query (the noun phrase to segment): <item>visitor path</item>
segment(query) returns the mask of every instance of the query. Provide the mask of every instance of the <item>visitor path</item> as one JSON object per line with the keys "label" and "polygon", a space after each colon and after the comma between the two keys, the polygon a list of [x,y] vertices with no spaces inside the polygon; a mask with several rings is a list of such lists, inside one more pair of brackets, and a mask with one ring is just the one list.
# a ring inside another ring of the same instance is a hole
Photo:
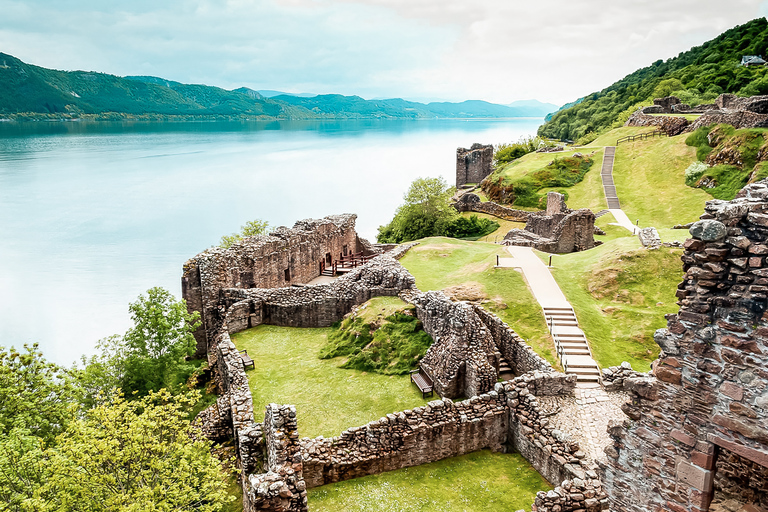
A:
{"label": "visitor path", "polygon": [[522,270],[528,284],[543,310],[548,327],[554,340],[558,356],[566,374],[576,374],[580,384],[599,383],[600,371],[592,356],[585,334],[579,327],[574,311],[544,263],[539,259],[530,247],[507,246],[507,250],[513,258],[499,258],[499,266],[518,268]]}
{"label": "visitor path", "polygon": [[606,431],[609,420],[621,420],[624,415],[620,407],[628,399],[621,393],[606,393],[599,383],[600,370],[592,357],[585,334],[578,326],[574,311],[552,276],[548,268],[529,247],[509,246],[505,248],[513,257],[499,259],[499,266],[521,269],[536,299],[542,307],[561,362],[566,373],[577,375],[578,381],[574,397],[539,397],[541,404],[546,410],[558,412],[551,418],[555,424],[574,435],[588,458],[595,461],[606,458],[602,450],[612,442]]}
{"label": "visitor path", "polygon": [[609,210],[616,220],[619,225],[636,234],[637,227],[633,224],[621,208],[612,174],[614,165],[616,146],[607,146],[605,149],[601,171],[601,177],[605,195]]}

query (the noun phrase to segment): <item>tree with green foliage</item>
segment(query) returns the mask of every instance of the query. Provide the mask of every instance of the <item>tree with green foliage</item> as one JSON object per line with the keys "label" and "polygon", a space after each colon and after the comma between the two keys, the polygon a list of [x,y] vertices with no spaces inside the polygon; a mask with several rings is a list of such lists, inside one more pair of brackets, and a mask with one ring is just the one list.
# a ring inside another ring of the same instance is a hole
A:
{"label": "tree with green foliage", "polygon": [[219,247],[228,248],[247,237],[265,234],[269,227],[269,222],[257,219],[248,222],[242,226],[240,232],[222,236]]}
{"label": "tree with green foliage", "polygon": [[59,436],[54,446],[34,452],[44,477],[18,508],[8,510],[52,512],[76,511],[87,512],[192,511],[217,512],[232,498],[227,496],[225,477],[220,462],[210,453],[210,442],[191,439],[191,426],[187,418],[187,410],[200,397],[171,394],[163,391],[150,394],[139,400],[127,400],[117,393],[112,394],[106,401],[70,423],[66,431]]}
{"label": "tree with green foliage", "polygon": [[36,344],[31,346],[25,345],[23,351],[0,347],[0,512],[30,510],[23,507],[44,480],[43,452],[67,426],[73,419],[76,400],[75,386],[70,372],[45,360]]}
{"label": "tree with green foliage", "polygon": [[456,189],[449,186],[442,177],[436,178],[416,178],[404,196],[404,203],[398,208],[392,221],[384,226],[380,226],[377,240],[381,243],[399,243],[432,236],[475,237],[483,236],[498,228],[498,223],[485,219],[479,219],[476,215],[467,220],[458,214],[450,200]]}

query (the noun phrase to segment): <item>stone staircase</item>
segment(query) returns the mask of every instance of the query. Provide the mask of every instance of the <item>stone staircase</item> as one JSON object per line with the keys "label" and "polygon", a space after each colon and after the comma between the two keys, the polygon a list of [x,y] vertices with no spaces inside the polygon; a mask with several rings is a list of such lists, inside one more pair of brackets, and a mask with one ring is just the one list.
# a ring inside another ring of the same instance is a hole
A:
{"label": "stone staircase", "polygon": [[601,177],[608,206],[609,209],[621,209],[620,204],[618,199],[615,185],[612,174],[615,156],[616,147],[608,146],[605,149],[601,172]]}
{"label": "stone staircase", "polygon": [[595,214],[595,217],[596,219],[601,217],[611,212],[607,209],[604,209],[599,211]]}
{"label": "stone staircase", "polygon": [[499,379],[503,381],[514,379],[515,375],[510,366],[507,360],[503,357],[501,353],[497,350],[495,354],[499,361]]}
{"label": "stone staircase", "polygon": [[600,370],[593,358],[584,332],[580,329],[574,312],[571,307],[551,307],[543,306],[546,321],[552,335],[559,358],[566,374],[576,374],[579,383],[599,383],[601,374]]}

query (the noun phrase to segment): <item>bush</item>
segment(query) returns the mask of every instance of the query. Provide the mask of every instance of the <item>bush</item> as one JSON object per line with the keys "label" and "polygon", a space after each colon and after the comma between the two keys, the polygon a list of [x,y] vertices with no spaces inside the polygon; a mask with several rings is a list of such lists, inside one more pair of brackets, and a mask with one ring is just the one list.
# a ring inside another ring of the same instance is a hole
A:
{"label": "bush", "polygon": [[698,161],[696,161],[689,166],[684,172],[686,185],[690,186],[694,186],[696,182],[709,167],[705,163]]}

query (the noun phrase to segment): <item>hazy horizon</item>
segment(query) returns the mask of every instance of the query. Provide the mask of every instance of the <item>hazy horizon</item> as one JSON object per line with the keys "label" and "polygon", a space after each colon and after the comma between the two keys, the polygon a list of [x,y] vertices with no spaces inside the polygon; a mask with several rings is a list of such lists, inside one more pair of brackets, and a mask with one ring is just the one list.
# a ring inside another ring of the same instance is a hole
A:
{"label": "hazy horizon", "polygon": [[602,89],[626,75],[657,60],[671,58],[732,28],[768,13],[768,2],[759,0],[735,0],[724,10],[722,2],[683,0],[669,2],[658,0],[627,4],[597,0],[577,4],[560,0],[523,4],[492,0],[481,0],[471,3],[454,0],[173,0],[163,2],[140,0],[117,7],[92,0],[71,0],[55,3],[39,0],[0,0],[0,50],[28,63],[53,69],[95,71],[121,76],[149,75],[184,83],[217,86],[228,90],[243,87],[300,93],[357,95],[366,98],[401,98],[419,102],[480,100],[501,104],[531,98],[558,106]]}

